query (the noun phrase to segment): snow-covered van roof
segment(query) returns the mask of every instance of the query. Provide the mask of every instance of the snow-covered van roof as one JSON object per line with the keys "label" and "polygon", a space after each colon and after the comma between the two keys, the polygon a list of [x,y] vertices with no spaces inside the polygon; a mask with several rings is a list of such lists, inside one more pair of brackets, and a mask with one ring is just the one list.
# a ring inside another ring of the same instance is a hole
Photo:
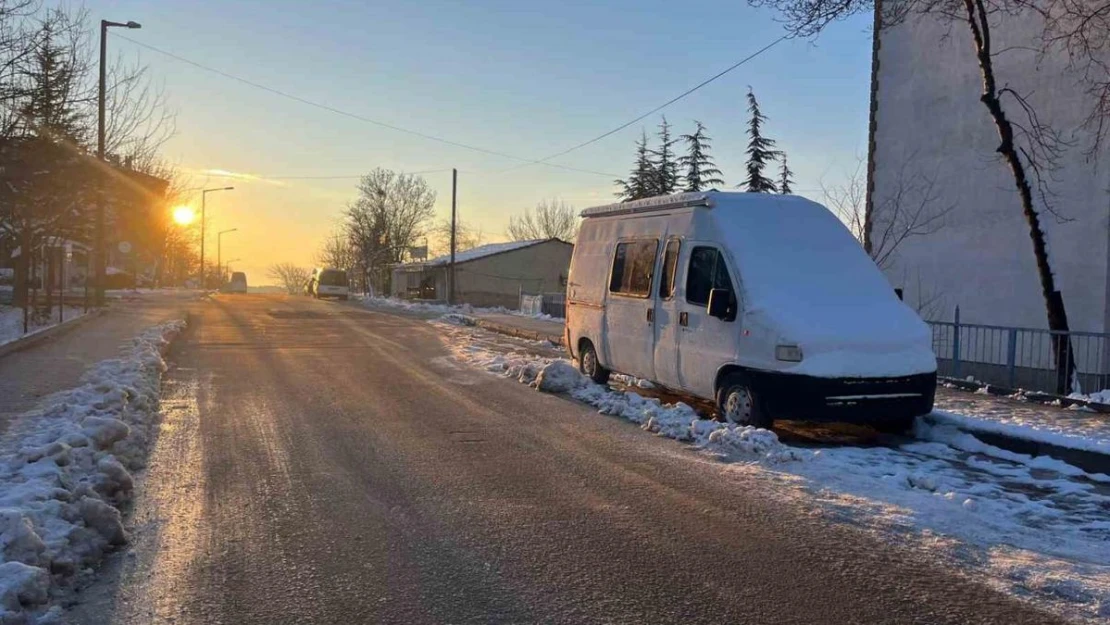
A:
{"label": "snow-covered van roof", "polygon": [[[570,245],[566,242],[556,238],[538,239],[487,244],[463,251],[456,252],[455,257],[456,264],[472,261],[502,253],[518,250],[550,241],[556,241]],[[444,265],[449,264],[451,259],[450,255],[446,254],[428,260],[405,264],[400,267],[423,267]]]}
{"label": "snow-covered van roof", "polygon": [[713,195],[717,192],[697,192],[655,197],[588,208],[581,212],[580,217],[594,217],[636,213],[698,206],[713,207]]}

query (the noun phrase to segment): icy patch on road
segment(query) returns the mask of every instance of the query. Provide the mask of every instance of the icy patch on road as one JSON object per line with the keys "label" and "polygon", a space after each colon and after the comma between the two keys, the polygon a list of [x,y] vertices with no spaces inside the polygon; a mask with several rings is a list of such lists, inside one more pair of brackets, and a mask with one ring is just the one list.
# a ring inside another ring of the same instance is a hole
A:
{"label": "icy patch on road", "polygon": [[0,623],[29,617],[49,599],[50,591],[66,583],[73,576],[96,564],[110,548],[127,543],[119,506],[129,500],[133,485],[131,471],[142,468],[160,397],[160,378],[166,367],[162,355],[171,340],[183,329],[185,321],[174,321],[145,330],[122,350],[121,358],[98,362],[83,375],[81,387],[51,395],[37,408],[16,418],[0,446],[0,571]]}
{"label": "icy patch on road", "polygon": [[[941,558],[972,569],[994,587],[1084,621],[1110,617],[1110,477],[1090,474],[1053,458],[1024,456],[990,446],[950,424],[931,425],[919,419],[916,440],[891,446],[834,446],[813,450],[783,444],[774,432],[699,419],[692,407],[682,403],[667,404],[631,391],[622,392],[591,383],[567,359],[534,355],[528,342],[492,335],[480,329],[437,322],[456,359],[548,392],[565,394],[597,408],[600,413],[622,417],[653,433],[683,441],[736,462],[727,468],[741,483],[752,479],[771,480],[786,488],[777,492],[811,510],[815,498],[834,519],[862,525],[880,536],[921,550],[928,559]],[[635,389],[634,377],[621,382]]]}

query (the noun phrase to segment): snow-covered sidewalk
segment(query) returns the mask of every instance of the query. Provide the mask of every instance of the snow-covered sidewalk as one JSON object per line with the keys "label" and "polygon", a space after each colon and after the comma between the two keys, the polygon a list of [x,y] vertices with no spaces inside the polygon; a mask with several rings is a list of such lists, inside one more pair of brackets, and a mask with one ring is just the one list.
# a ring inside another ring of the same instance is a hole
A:
{"label": "snow-covered sidewalk", "polygon": [[817,448],[784,444],[774,432],[699,419],[693,408],[682,403],[669,404],[628,391],[621,391],[588,382],[567,359],[534,355],[541,344],[532,345],[459,323],[463,320],[452,314],[435,323],[455,359],[547,392],[564,394],[596,408],[599,413],[624,418],[652,433],[690,443],[700,451],[727,461],[739,484],[755,479],[771,482],[781,497],[819,503],[822,515],[863,527],[883,538],[972,570],[996,587],[1079,620],[1098,621],[1110,617],[1110,476],[1088,473],[1052,458],[1024,456],[991,446],[949,424],[918,423],[916,440],[864,446],[838,445]]}
{"label": "snow-covered sidewalk", "polygon": [[[59,317],[57,308],[52,309],[48,316],[35,314],[31,316],[28,333],[24,334],[24,312],[22,308],[0,305],[0,346],[4,345],[55,326],[59,324]],[[64,310],[64,317],[66,324],[84,315],[84,307],[66,306]]]}
{"label": "snow-covered sidewalk", "polygon": [[470,306],[469,304],[451,305],[386,297],[366,296],[358,300],[364,307],[372,309],[387,309],[438,316],[449,314],[459,314],[472,316],[493,315],[501,315],[510,316],[524,320],[538,320],[552,322],[560,325],[566,320],[545,314],[531,315],[501,307],[486,308]]}
{"label": "snow-covered sidewalk", "polygon": [[76,576],[87,575],[109,549],[128,542],[118,507],[130,499],[133,471],[142,468],[158,409],[161,376],[166,367],[162,357],[171,340],[184,328],[185,322],[178,320],[146,329],[122,349],[119,357],[97,363],[84,374],[79,387],[47,397],[34,409],[15,418],[0,444],[0,623],[57,616],[61,608],[46,608],[52,597],[65,590]]}
{"label": "snow-covered sidewalk", "polygon": [[1066,408],[1014,398],[1003,397],[938,387],[933,419],[938,422],[954,425],[971,432],[985,432],[1064,448],[1096,453],[1110,456],[1110,415],[1098,413],[1077,407]]}

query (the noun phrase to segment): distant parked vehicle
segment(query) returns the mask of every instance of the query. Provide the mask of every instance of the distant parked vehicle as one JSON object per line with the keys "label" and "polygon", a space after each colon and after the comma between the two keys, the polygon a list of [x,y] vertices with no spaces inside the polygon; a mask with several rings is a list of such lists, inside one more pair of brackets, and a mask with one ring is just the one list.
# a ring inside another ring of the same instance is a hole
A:
{"label": "distant parked vehicle", "polygon": [[910,429],[916,417],[932,411],[937,369],[927,325],[896,296],[886,279],[841,222],[823,206],[800,197],[762,194],[707,192],[660,197],[586,209],[575,246],[568,278],[566,344],[585,375],[603,384],[613,369],[715,402],[723,416],[738,423],[769,428],[774,418],[866,422],[888,432]]}
{"label": "distant parked vehicle", "polygon": [[332,268],[316,268],[310,281],[312,295],[317,299],[333,297],[344,301],[349,299],[349,283],[346,271]]}
{"label": "distant parked vehicle", "polygon": [[247,293],[248,291],[247,279],[244,272],[233,272],[227,288],[228,293]]}

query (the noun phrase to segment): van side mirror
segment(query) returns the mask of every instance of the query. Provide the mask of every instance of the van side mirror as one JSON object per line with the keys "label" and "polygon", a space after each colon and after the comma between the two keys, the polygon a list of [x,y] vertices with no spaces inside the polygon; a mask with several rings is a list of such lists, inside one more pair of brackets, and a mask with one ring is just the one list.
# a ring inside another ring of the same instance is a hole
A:
{"label": "van side mirror", "polygon": [[732,304],[734,300],[731,291],[727,289],[719,289],[715,288],[710,291],[707,309],[708,315],[725,321],[732,321],[735,317]]}

